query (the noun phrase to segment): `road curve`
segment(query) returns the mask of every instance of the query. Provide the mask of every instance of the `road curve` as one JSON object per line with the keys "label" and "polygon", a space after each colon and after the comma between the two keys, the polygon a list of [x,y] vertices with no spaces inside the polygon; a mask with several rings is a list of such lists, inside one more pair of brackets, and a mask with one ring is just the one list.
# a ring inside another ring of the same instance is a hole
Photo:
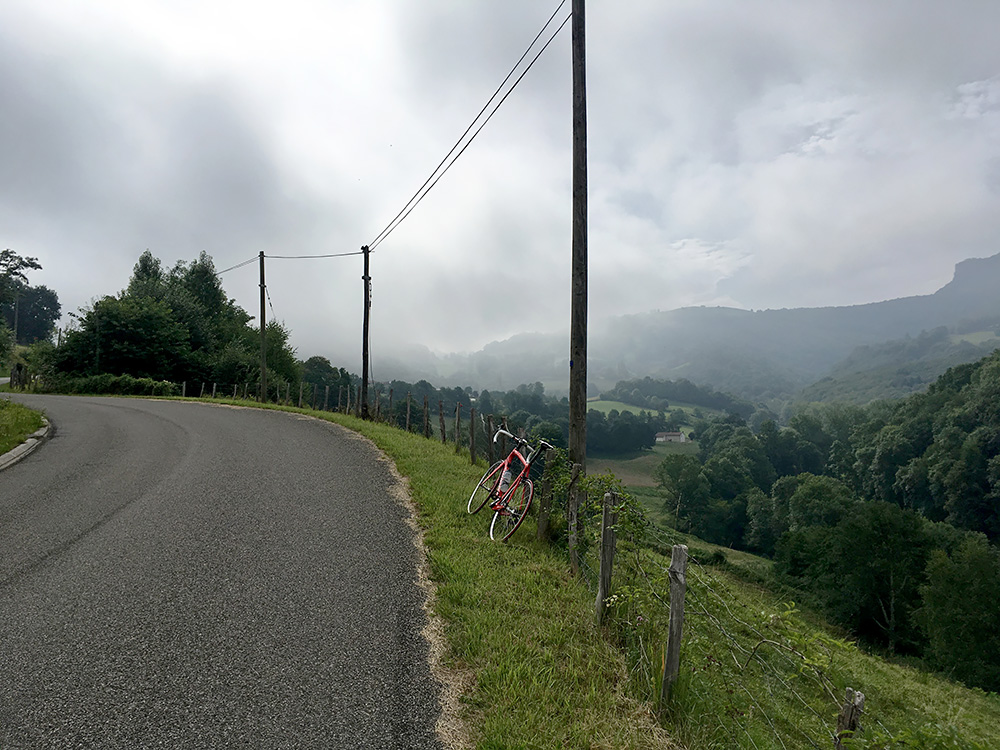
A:
{"label": "road curve", "polygon": [[48,443],[0,475],[0,748],[437,748],[438,687],[428,672],[421,593],[416,584],[417,552],[402,508],[392,499],[393,477],[372,446],[335,425],[279,412],[164,401],[17,395],[16,400],[46,412],[55,430]]}

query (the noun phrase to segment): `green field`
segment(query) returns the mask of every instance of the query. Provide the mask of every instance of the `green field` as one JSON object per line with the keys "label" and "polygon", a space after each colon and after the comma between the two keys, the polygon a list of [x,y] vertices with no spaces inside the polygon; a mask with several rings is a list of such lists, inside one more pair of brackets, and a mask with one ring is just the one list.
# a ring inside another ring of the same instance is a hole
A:
{"label": "green field", "polygon": [[588,471],[592,473],[611,472],[628,487],[655,487],[654,471],[666,455],[676,453],[694,455],[698,452],[698,445],[691,441],[684,443],[658,443],[651,449],[632,456],[611,458],[592,457],[588,459]]}

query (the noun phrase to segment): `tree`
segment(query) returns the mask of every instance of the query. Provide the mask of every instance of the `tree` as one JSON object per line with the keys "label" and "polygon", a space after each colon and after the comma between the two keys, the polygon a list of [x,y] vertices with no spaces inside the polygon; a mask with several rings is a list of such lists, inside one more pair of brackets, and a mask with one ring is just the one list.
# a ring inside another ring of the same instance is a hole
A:
{"label": "tree", "polygon": [[15,297],[10,301],[0,305],[0,311],[8,327],[16,333],[17,344],[29,345],[37,341],[50,339],[61,311],[61,307],[55,292],[44,286],[32,287],[18,283],[13,286]]}
{"label": "tree", "polygon": [[36,258],[20,256],[9,249],[0,251],[0,303],[12,301],[16,285],[22,285],[27,284],[26,272],[30,270],[40,270],[41,266]]}
{"label": "tree", "polygon": [[873,501],[858,504],[833,527],[809,526],[784,534],[778,543],[775,556],[775,570],[778,578],[807,588],[821,601],[826,612],[835,622],[849,628],[862,639],[884,645],[893,651],[915,651],[922,637],[914,616],[920,601],[919,589],[930,550],[931,538],[924,521],[917,514],[887,502]]}
{"label": "tree", "polygon": [[184,374],[185,364],[190,354],[185,328],[173,319],[170,308],[164,303],[148,299],[106,297],[96,302],[80,319],[80,329],[67,334],[66,340],[56,355],[56,369],[83,375],[105,373],[162,379],[176,379]]}
{"label": "tree", "polygon": [[926,584],[921,587],[922,605],[919,619],[928,639],[927,656],[937,668],[948,672],[966,684],[995,692],[1000,690],[1000,640],[996,637],[1000,629],[1000,551],[990,545],[982,535],[970,535],[950,557],[942,550],[933,551],[927,566]]}

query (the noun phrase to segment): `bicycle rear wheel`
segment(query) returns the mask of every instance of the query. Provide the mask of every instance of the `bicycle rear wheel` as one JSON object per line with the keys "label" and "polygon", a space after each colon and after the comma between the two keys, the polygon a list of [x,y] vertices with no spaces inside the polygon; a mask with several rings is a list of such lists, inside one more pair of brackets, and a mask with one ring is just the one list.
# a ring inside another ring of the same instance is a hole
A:
{"label": "bicycle rear wheel", "polygon": [[483,476],[470,496],[467,507],[468,514],[475,514],[491,499],[499,499],[498,489],[502,473],[503,461],[498,461],[491,466]]}
{"label": "bicycle rear wheel", "polygon": [[490,528],[490,539],[504,541],[510,537],[519,527],[528,513],[533,497],[533,484],[530,479],[525,478],[508,493],[505,503],[494,513]]}

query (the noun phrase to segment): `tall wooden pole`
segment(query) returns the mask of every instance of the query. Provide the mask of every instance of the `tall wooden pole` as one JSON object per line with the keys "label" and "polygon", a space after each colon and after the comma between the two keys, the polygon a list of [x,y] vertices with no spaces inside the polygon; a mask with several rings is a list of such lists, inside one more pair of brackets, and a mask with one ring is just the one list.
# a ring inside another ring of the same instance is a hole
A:
{"label": "tall wooden pole", "polygon": [[261,373],[260,378],[261,383],[260,402],[266,402],[267,398],[266,351],[265,300],[266,289],[265,282],[265,256],[263,251],[260,251],[259,256],[260,288],[260,366]]}
{"label": "tall wooden pole", "polygon": [[370,419],[368,404],[369,349],[369,325],[370,303],[369,247],[367,245],[362,247],[364,259],[364,272],[362,277],[364,284],[363,338],[362,359],[362,377],[360,401],[360,413],[361,419]]}
{"label": "tall wooden pole", "polygon": [[573,147],[572,272],[569,408],[569,460],[571,464],[579,464],[584,472],[586,468],[587,337],[588,291],[588,264],[587,251],[588,229],[586,66],[584,0],[572,0]]}

